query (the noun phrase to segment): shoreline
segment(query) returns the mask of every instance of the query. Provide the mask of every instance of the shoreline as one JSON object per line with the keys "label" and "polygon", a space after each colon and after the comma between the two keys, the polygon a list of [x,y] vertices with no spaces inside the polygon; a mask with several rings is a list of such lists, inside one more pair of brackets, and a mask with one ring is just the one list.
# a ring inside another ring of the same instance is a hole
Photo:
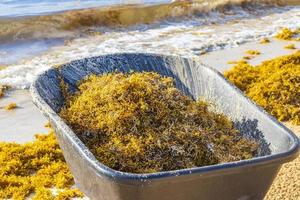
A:
{"label": "shoreline", "polygon": [[[9,91],[4,98],[0,99],[0,107],[7,105],[8,103],[15,102],[19,106],[16,110],[8,111],[0,109],[0,129],[2,130],[0,133],[0,141],[15,142],[23,143],[24,142],[31,141],[36,133],[47,133],[48,131],[44,126],[47,122],[47,120],[39,111],[32,102],[29,90],[18,90],[14,89]],[[257,65],[262,61],[270,59],[278,56],[290,54],[300,49],[300,42],[286,41],[277,40],[272,38],[270,43],[266,44],[261,44],[258,42],[252,42],[244,44],[234,48],[211,52],[199,57],[201,62],[214,68],[222,73],[226,70],[230,69],[233,65],[227,63],[230,61],[237,61],[242,59],[246,55],[245,51],[250,50],[257,50],[261,52],[261,54],[248,61],[250,64]],[[297,49],[295,50],[284,49],[284,46],[291,43],[294,43]]]}
{"label": "shoreline", "polygon": [[[231,48],[266,37],[270,37],[284,27],[295,29],[300,26],[299,6],[291,6],[281,7],[261,5],[256,6],[239,6],[217,11],[211,11],[207,13],[197,12],[192,15],[182,18],[172,17],[158,22],[135,25],[126,28],[121,26],[112,27],[97,24],[103,13],[88,11],[83,12],[83,16],[70,13],[59,17],[51,16],[55,19],[42,18],[37,21],[28,19],[24,22],[6,22],[0,26],[0,35],[7,42],[11,41],[5,37],[14,37],[13,43],[0,43],[0,64],[7,67],[0,71],[0,84],[8,84],[18,88],[28,88],[33,77],[52,66],[72,60],[104,54],[124,52],[141,52],[197,56],[206,52],[212,52]],[[134,17],[124,9],[119,15],[108,19],[105,23],[120,23],[117,17],[125,15],[125,23]],[[164,14],[156,15],[154,11],[150,9],[148,14],[140,13],[146,21]],[[73,28],[69,29],[57,22],[65,23],[66,19]],[[82,25],[85,21],[91,21],[92,24]],[[177,14],[186,10],[175,10]],[[63,26],[62,31],[59,26]]]}

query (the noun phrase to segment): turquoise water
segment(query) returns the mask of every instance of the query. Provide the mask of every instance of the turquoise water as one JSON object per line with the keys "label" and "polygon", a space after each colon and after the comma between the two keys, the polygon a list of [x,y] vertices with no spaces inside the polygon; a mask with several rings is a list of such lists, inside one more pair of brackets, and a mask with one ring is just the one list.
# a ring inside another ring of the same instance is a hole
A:
{"label": "turquoise water", "polygon": [[68,10],[80,9],[104,6],[108,6],[128,4],[149,4],[162,3],[171,2],[171,0],[0,0],[0,17],[16,17],[23,16],[42,15],[56,12],[60,12]]}

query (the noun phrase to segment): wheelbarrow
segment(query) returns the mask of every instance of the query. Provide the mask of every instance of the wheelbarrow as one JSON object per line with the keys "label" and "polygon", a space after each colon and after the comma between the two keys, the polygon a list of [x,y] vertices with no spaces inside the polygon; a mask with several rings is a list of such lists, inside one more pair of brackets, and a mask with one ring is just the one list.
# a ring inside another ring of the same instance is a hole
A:
{"label": "wheelbarrow", "polygon": [[[230,83],[217,71],[202,64],[196,59],[174,56],[137,53],[124,53],[98,56],[70,62],[59,67],[52,68],[39,75],[31,87],[31,94],[36,105],[50,121],[55,130],[56,135],[66,161],[75,179],[75,183],[79,189],[92,199],[107,200],[217,200],[234,200],[263,199],[282,165],[296,158],[299,150],[299,140],[293,133],[251,101],[238,89]],[[252,159],[201,167],[145,174],[128,173],[114,170],[100,163],[58,114],[64,103],[65,99],[60,86],[62,80],[68,86],[69,92],[76,92],[78,82],[90,74],[101,74],[116,71],[125,72],[138,71],[155,71],[165,76],[174,77],[178,89],[195,99],[201,98],[213,103],[216,111],[223,113],[233,120],[245,137],[253,137],[261,141],[262,149],[259,156]]]}

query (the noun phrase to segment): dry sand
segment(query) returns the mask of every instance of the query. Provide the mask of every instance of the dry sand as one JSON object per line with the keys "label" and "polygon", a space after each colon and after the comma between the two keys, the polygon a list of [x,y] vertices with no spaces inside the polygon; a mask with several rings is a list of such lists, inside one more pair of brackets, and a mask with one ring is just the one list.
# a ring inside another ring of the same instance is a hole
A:
{"label": "dry sand", "polygon": [[[16,110],[10,111],[5,111],[4,109],[0,109],[0,141],[15,142],[22,143],[27,141],[31,141],[36,133],[47,133],[47,131],[44,127],[44,125],[47,121],[33,104],[28,90],[22,91],[17,90],[10,93],[5,97],[0,100],[0,107],[4,106],[11,102],[15,102],[19,106]],[[233,67],[227,62],[230,61],[241,60],[245,54],[245,50],[259,50],[262,54],[249,61],[252,64],[258,64],[264,60],[273,58],[278,56],[292,53],[294,51],[292,50],[283,49],[287,44],[294,43],[299,50],[300,48],[300,42],[289,42],[274,40],[268,44],[259,44],[258,42],[248,43],[232,49],[223,50],[209,53],[200,57],[202,62],[213,67],[222,72]],[[284,200],[300,200],[300,156],[295,161],[285,164],[280,171],[269,192],[265,200],[273,200],[277,199]],[[300,136],[300,126],[296,127],[292,127],[288,125],[289,127]]]}
{"label": "dry sand", "polygon": [[[280,56],[290,54],[300,49],[300,42],[286,41],[279,40],[275,39],[270,39],[272,43],[262,44],[258,43],[260,42],[255,42],[247,43],[235,48],[222,50],[213,52],[206,54],[200,56],[200,60],[204,63],[216,69],[221,72],[228,70],[234,65],[227,63],[230,61],[238,61],[243,59],[243,57],[247,55],[246,52],[248,50],[258,50],[261,54],[256,56],[252,59],[247,61],[251,64],[254,65],[260,64],[263,61],[274,58]],[[289,44],[295,44],[296,50],[285,49],[284,47]]]}
{"label": "dry sand", "polygon": [[[294,161],[283,165],[279,172],[268,193],[265,199],[266,200],[299,200],[300,198],[300,154]],[[288,124],[285,125],[289,128],[300,137],[300,126],[295,126]]]}
{"label": "dry sand", "polygon": [[[0,99],[0,108],[1,106],[0,113],[0,141],[11,142],[15,142],[22,143],[33,140],[35,134],[40,133],[46,133],[49,131],[43,126],[47,121],[46,119],[32,103],[30,94],[28,90],[18,90],[10,92],[4,97]],[[12,102],[16,103],[18,107],[16,109],[9,111],[2,108]]]}

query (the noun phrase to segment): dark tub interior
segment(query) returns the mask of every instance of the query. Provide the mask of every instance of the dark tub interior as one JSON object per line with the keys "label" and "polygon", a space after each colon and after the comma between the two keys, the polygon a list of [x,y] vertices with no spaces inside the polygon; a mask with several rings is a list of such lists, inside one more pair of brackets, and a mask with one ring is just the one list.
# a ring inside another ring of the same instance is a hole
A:
{"label": "dark tub interior", "polygon": [[74,61],[57,68],[50,69],[37,79],[34,86],[39,95],[50,106],[53,111],[57,113],[64,104],[64,98],[61,91],[60,84],[61,79],[67,84],[72,93],[76,90],[78,81],[91,74],[100,74],[115,71],[127,72],[134,71],[154,71],[166,76],[173,77],[176,81],[176,86],[186,94],[191,96],[195,99],[203,98],[208,101],[214,103],[217,111],[224,113],[234,121],[237,128],[247,137],[255,138],[261,141],[261,150],[258,155],[261,156],[285,152],[292,148],[295,139],[288,133],[286,129],[279,124],[271,117],[267,115],[249,100],[242,95],[236,88],[229,83],[216,71],[199,63],[194,60],[173,56],[164,56],[148,54],[115,54],[90,58]]}

